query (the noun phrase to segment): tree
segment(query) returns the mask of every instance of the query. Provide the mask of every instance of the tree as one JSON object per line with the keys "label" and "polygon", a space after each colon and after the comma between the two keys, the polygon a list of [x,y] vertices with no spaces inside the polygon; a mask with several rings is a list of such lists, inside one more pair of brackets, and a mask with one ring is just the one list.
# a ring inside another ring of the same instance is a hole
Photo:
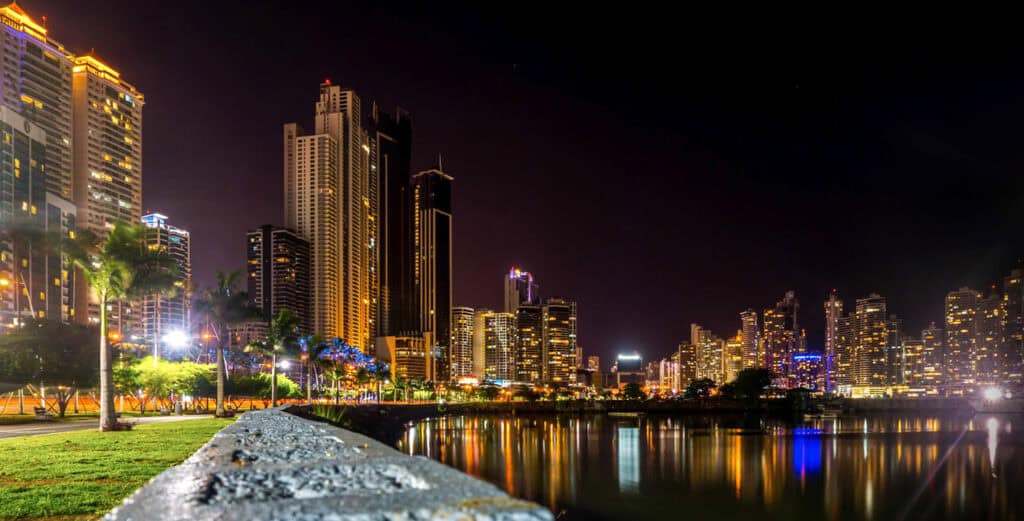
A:
{"label": "tree", "polygon": [[737,398],[747,400],[757,401],[766,388],[770,385],[774,377],[771,371],[763,369],[743,369],[738,373],[736,378],[732,383]]}
{"label": "tree", "polygon": [[622,392],[623,397],[628,400],[641,400],[645,398],[645,394],[642,389],[639,383],[633,382],[627,384],[624,388]]}
{"label": "tree", "polygon": [[10,375],[5,378],[18,381],[20,386],[33,380],[40,381],[40,389],[45,384],[55,386],[59,417],[64,417],[68,405],[79,388],[94,386],[98,379],[99,367],[94,354],[97,348],[96,327],[64,324],[58,321],[28,319],[22,326],[13,330],[10,334],[0,337],[0,375]]}
{"label": "tree", "polygon": [[98,301],[100,310],[99,335],[100,431],[118,430],[119,426],[114,411],[111,350],[108,341],[108,324],[107,307],[111,301],[124,298],[133,299],[148,294],[173,292],[177,278],[177,264],[164,251],[148,249],[146,242],[147,227],[118,222],[104,239],[86,230],[79,231],[77,237],[68,243],[67,252],[72,262],[84,275],[90,289]]}
{"label": "tree", "polygon": [[477,397],[484,401],[492,401],[496,400],[500,393],[500,388],[494,385],[486,384],[479,387],[476,392]]}
{"label": "tree", "polygon": [[270,357],[271,361],[271,407],[277,407],[277,377],[278,373],[277,362],[278,357],[296,352],[298,341],[297,331],[299,322],[298,318],[288,309],[282,309],[270,322],[265,338],[251,342],[245,347],[246,352],[255,353]]}
{"label": "tree", "polygon": [[325,370],[330,364],[330,360],[324,356],[329,353],[331,349],[331,345],[325,341],[323,337],[319,335],[313,335],[308,337],[303,341],[306,349],[306,374],[307,402],[312,405],[312,386],[314,371],[316,369]]}
{"label": "tree", "polygon": [[216,416],[220,417],[225,415],[224,401],[226,376],[225,353],[230,343],[230,326],[238,324],[257,317],[256,312],[250,307],[247,293],[238,289],[242,271],[236,271],[228,274],[218,271],[216,275],[216,285],[203,291],[195,303],[194,310],[205,317],[215,339],[217,356],[216,368],[217,382],[216,405]]}
{"label": "tree", "polygon": [[278,380],[275,388],[273,381],[273,377],[264,373],[256,373],[258,374],[242,375],[234,379],[234,387],[237,394],[247,396],[258,398],[262,400],[273,400],[276,392],[277,397],[298,397],[302,395],[298,385],[284,375],[278,375]]}
{"label": "tree", "polygon": [[697,399],[705,399],[709,397],[711,391],[717,387],[714,381],[709,378],[701,378],[690,381],[686,389],[684,395],[686,398]]}

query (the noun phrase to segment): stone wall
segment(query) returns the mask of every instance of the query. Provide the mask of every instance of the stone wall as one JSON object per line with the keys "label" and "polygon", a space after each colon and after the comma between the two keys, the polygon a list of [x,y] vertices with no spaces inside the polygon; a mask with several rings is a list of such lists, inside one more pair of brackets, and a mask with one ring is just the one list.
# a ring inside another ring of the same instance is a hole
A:
{"label": "stone wall", "polygon": [[551,512],[538,505],[512,498],[494,486],[426,458],[404,454],[360,434],[294,416],[279,409],[248,412],[220,432],[185,462],[160,474],[104,517],[108,520],[213,520],[236,521],[287,520],[307,521],[437,520],[472,520],[515,521],[552,520]]}

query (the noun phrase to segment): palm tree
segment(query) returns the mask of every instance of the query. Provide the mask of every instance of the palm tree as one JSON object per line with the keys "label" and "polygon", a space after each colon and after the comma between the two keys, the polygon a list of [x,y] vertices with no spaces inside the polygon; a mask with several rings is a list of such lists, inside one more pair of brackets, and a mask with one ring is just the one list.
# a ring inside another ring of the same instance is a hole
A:
{"label": "palm tree", "polygon": [[225,352],[230,343],[229,327],[257,317],[255,311],[250,307],[248,294],[238,288],[243,272],[239,270],[232,273],[216,272],[216,285],[203,291],[195,302],[194,309],[199,313],[205,316],[216,342],[217,361],[216,365],[217,379],[216,416],[220,417],[225,415],[224,398],[224,389],[226,377]]}
{"label": "palm tree", "polygon": [[107,306],[113,300],[126,298],[131,299],[148,294],[170,292],[174,290],[177,277],[177,265],[165,252],[148,249],[146,242],[147,227],[117,222],[105,239],[85,230],[79,232],[77,238],[68,242],[67,251],[71,260],[83,273],[91,291],[98,299],[100,311],[100,431],[114,430],[118,428],[114,409],[111,354],[108,342],[108,325]]}
{"label": "palm tree", "polygon": [[327,343],[321,335],[313,335],[305,338],[307,363],[306,369],[307,371],[307,402],[312,405],[312,383],[315,368],[326,369],[330,363],[330,359],[326,359],[322,356],[328,353],[332,348],[331,344]]}
{"label": "palm tree", "polygon": [[269,325],[266,337],[262,339],[250,342],[245,348],[246,352],[254,352],[271,358],[272,365],[271,370],[271,407],[277,407],[277,357],[295,351],[298,342],[297,331],[299,320],[289,309],[282,309],[277,316],[273,317]]}

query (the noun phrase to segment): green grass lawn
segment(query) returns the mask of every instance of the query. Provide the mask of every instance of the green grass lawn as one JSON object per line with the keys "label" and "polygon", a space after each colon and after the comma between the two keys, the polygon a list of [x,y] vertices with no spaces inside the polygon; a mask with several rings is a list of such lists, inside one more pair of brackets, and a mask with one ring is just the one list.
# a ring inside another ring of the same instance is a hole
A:
{"label": "green grass lawn", "polygon": [[202,419],[176,422],[135,426],[132,431],[101,433],[93,430],[4,439],[0,443],[0,519],[62,520],[95,519],[118,504],[134,490],[165,469],[183,461],[233,419]]}
{"label": "green grass lawn", "polygon": [[[37,423],[42,423],[42,421],[36,419],[35,414],[4,414],[0,416],[0,426],[5,425],[13,425]],[[52,421],[70,421],[90,419],[95,420],[99,418],[99,412],[92,412],[72,413],[69,409],[64,418],[58,418],[55,413]],[[141,415],[136,411],[122,413],[122,417],[138,417]],[[159,415],[159,412],[150,412],[145,416],[154,416]]]}

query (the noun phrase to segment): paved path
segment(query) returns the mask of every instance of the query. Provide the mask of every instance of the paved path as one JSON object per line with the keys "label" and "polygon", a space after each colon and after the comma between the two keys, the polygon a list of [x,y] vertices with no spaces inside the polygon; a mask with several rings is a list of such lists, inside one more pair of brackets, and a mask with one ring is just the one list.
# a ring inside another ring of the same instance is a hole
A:
{"label": "paved path", "polygon": [[[56,421],[50,422],[41,421],[34,423],[16,425],[0,426],[0,438],[48,434],[80,430],[94,429],[98,428],[98,419],[87,419],[85,420],[74,420],[63,422]],[[213,415],[188,415],[184,416],[159,416],[122,418],[122,421],[127,423],[142,424],[170,422],[197,419],[213,418]]]}

